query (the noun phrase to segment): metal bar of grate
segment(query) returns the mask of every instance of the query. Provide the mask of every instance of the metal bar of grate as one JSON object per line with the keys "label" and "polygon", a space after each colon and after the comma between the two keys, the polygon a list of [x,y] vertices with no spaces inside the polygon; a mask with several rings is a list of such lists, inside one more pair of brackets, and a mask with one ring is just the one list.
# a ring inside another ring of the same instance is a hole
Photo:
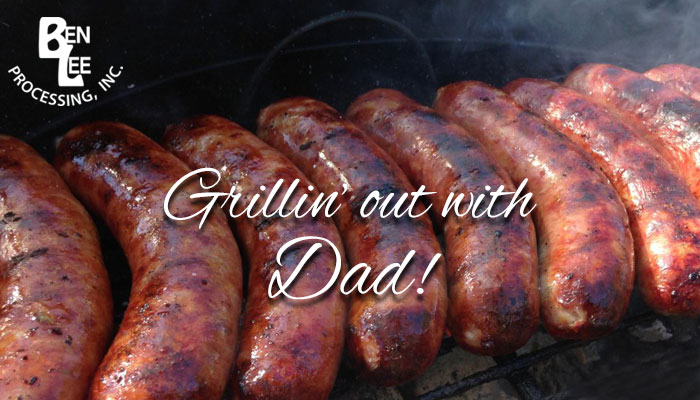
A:
{"label": "metal bar of grate", "polygon": [[[527,368],[568,350],[584,346],[599,339],[591,341],[561,341],[531,353],[514,357],[497,365],[470,375],[458,381],[432,390],[418,397],[421,400],[436,400],[458,395],[472,388],[497,379],[512,379],[515,383],[514,387],[522,398],[527,399],[529,395],[538,396],[537,392],[529,392],[530,387],[526,380],[533,378],[529,374],[523,375],[518,375],[519,372],[523,371]],[[648,321],[657,317],[654,313],[648,312],[627,319],[621,322],[613,334],[618,333],[628,328]],[[538,397],[532,398],[543,398],[540,392]]]}
{"label": "metal bar of grate", "polygon": [[521,399],[526,400],[539,400],[544,398],[544,394],[534,378],[528,371],[518,371],[506,379],[514,388]]}
{"label": "metal bar of grate", "polygon": [[[526,400],[539,400],[544,398],[542,391],[533,376],[527,370],[522,370],[514,373],[506,379],[516,392],[521,399]],[[499,357],[493,357],[497,364],[502,365],[510,363],[513,359],[517,358],[517,354],[510,354],[510,355]]]}

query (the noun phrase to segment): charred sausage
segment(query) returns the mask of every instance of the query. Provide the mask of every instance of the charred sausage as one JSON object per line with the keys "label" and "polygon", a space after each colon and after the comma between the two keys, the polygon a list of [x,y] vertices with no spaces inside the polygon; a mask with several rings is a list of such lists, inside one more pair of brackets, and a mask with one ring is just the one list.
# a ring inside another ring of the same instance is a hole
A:
{"label": "charred sausage", "polygon": [[112,303],[108,278],[103,262],[97,232],[87,212],[73,196],[56,171],[28,145],[15,138],[0,135],[0,305],[0,399],[85,399],[92,377],[103,355],[112,333]]}
{"label": "charred sausage", "polygon": [[665,64],[652,69],[644,73],[645,77],[664,84],[690,97],[696,101],[700,101],[700,69],[691,66],[680,64]]}
{"label": "charred sausage", "polygon": [[[94,122],[70,130],[58,145],[55,165],[74,192],[85,204],[105,221],[125,252],[132,272],[132,287],[128,306],[117,334],[98,370],[91,391],[91,399],[218,399],[222,395],[235,352],[238,319],[241,305],[241,262],[236,244],[223,214],[214,210],[200,231],[197,220],[176,221],[167,217],[164,210],[164,199],[173,184],[190,171],[186,165],[137,130],[123,124],[110,122]],[[202,208],[190,200],[188,194],[200,190],[197,181],[171,198],[169,208],[173,215],[185,218]]]}
{"label": "charred sausage", "polygon": [[[321,191],[342,193],[342,205],[335,217],[351,264],[367,263],[372,269],[369,280],[373,281],[387,267],[394,263],[400,263],[412,249],[416,252],[397,287],[400,291],[412,280],[418,283],[399,296],[389,292],[382,295],[355,292],[350,302],[347,351],[351,362],[364,379],[382,386],[396,385],[416,378],[431,364],[437,353],[443,336],[447,306],[444,264],[442,256],[426,281],[421,281],[434,256],[442,252],[427,214],[414,219],[405,214],[400,218],[392,215],[382,218],[377,210],[361,218],[361,207],[367,197],[376,190],[383,198],[393,194],[392,204],[396,205],[399,197],[415,190],[406,176],[391,158],[359,129],[327,104],[308,98],[289,98],[275,103],[262,110],[258,119],[258,136],[293,160]],[[419,215],[424,209],[419,205],[413,215]],[[422,294],[417,293],[417,286],[421,286]]]}
{"label": "charred sausage", "polygon": [[[318,399],[327,398],[332,388],[342,355],[346,313],[346,300],[336,288],[320,299],[305,302],[284,298],[269,299],[268,294],[272,270],[277,267],[276,256],[281,247],[290,240],[307,236],[323,237],[335,243],[337,248],[342,249],[340,237],[332,220],[322,217],[280,217],[279,213],[272,216],[230,218],[249,265],[247,298],[234,380],[236,397],[250,399]],[[206,167],[215,168],[223,174],[219,188],[228,193],[234,186],[242,195],[240,206],[247,207],[251,202],[251,196],[262,186],[272,189],[280,178],[285,182],[280,192],[285,193],[295,179],[299,179],[301,188],[306,189],[311,183],[292,163],[252,134],[229,120],[214,116],[197,116],[168,127],[163,141],[164,147],[186,162],[192,169]],[[331,251],[325,251],[316,255],[304,269],[304,278],[295,283],[292,293],[301,296],[317,292],[332,278],[336,261]],[[299,251],[284,259],[290,264],[282,270],[282,280],[286,280],[305,252]],[[290,204],[295,204],[305,190],[296,190]],[[277,195],[271,209],[277,209],[282,195]]]}
{"label": "charred sausage", "polygon": [[439,89],[434,105],[437,111],[446,117],[458,122],[484,145],[516,181],[528,178],[528,189],[532,192],[537,205],[534,213],[539,245],[541,310],[544,326],[554,337],[586,339],[602,335],[613,329],[624,314],[630,297],[634,279],[633,245],[626,212],[617,194],[608,181],[594,165],[593,160],[565,136],[548,126],[543,120],[524,110],[503,92],[480,82],[458,82]]}
{"label": "charred sausage", "polygon": [[619,67],[603,64],[583,64],[572,72],[566,80],[565,85],[576,90],[609,107],[623,119],[632,124],[641,136],[655,147],[684,179],[697,199],[700,199],[700,103],[660,83],[651,80],[638,73]]}
{"label": "charred sausage", "polygon": [[635,244],[636,270],[637,280],[647,303],[656,311],[666,314],[697,315],[700,311],[700,274],[700,211],[698,204],[686,184],[653,147],[636,135],[634,129],[615,117],[604,107],[589,100],[579,93],[549,81],[530,79],[521,79],[511,83],[504,89],[520,104],[543,118],[589,153],[611,181],[626,207]]}
{"label": "charred sausage", "polygon": [[514,217],[497,219],[462,217],[451,211],[443,220],[441,212],[450,193],[482,194],[488,185],[495,188],[502,184],[509,192],[515,189],[510,179],[477,142],[464,134],[462,128],[443,119],[430,109],[419,104],[397,91],[385,89],[376,89],[361,96],[353,102],[347,113],[349,119],[354,122],[391,155],[415,185],[425,185],[428,191],[435,192],[430,199],[437,222],[444,231],[449,301],[447,324],[457,343],[474,353],[493,355],[509,353],[523,345],[533,333],[539,323],[535,239],[533,224],[529,218]]}

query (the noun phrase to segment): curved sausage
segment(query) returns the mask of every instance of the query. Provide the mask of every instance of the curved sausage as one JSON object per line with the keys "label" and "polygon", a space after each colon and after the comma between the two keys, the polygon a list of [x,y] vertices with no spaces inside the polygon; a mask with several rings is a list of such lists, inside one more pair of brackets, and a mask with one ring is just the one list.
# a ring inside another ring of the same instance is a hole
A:
{"label": "curved sausage", "polygon": [[430,198],[437,221],[444,232],[448,281],[448,326],[458,345],[478,354],[496,355],[510,353],[525,344],[539,323],[535,239],[534,229],[530,217],[486,218],[459,217],[452,211],[443,220],[440,213],[451,192],[478,195],[486,191],[485,186],[497,187],[503,184],[506,191],[514,191],[514,186],[505,172],[490,158],[476,141],[466,136],[458,125],[449,123],[428,108],[419,104],[397,91],[385,89],[375,89],[354,100],[347,113],[348,118],[361,128],[393,157],[415,185],[425,185],[428,191],[435,192]]}
{"label": "curved sausage", "polygon": [[84,399],[95,371],[103,355],[112,333],[112,302],[107,274],[103,263],[97,232],[87,212],[73,196],[56,171],[28,145],[12,137],[0,135],[0,399]]}
{"label": "curved sausage", "polygon": [[544,325],[553,336],[574,339],[587,339],[602,335],[612,330],[624,314],[633,288],[633,245],[626,212],[618,196],[608,181],[594,166],[592,159],[565,136],[549,127],[545,122],[520,107],[503,92],[480,82],[458,82],[439,89],[434,106],[439,113],[458,122],[483,144],[515,180],[528,179],[528,186],[537,205],[534,211],[534,219],[537,230],[540,260],[540,283],[541,309]]}
{"label": "curved sausage", "polygon": [[[325,193],[346,191],[341,197],[343,205],[335,216],[351,264],[367,263],[372,269],[368,283],[372,282],[387,267],[393,263],[401,263],[412,249],[416,252],[396,288],[401,291],[413,280],[417,283],[400,296],[389,292],[381,296],[372,293],[360,294],[355,291],[350,303],[347,349],[351,362],[365,380],[384,386],[396,385],[417,378],[434,360],[443,337],[447,305],[444,263],[441,258],[423,284],[423,276],[433,257],[442,252],[427,215],[418,218],[389,216],[383,219],[377,209],[365,218],[360,215],[362,204],[370,193],[376,190],[382,196],[394,195],[393,204],[400,195],[415,191],[408,179],[392,159],[353,124],[345,119],[335,110],[325,103],[307,98],[290,98],[273,104],[262,110],[258,119],[258,135],[292,160]],[[422,205],[415,209],[414,215],[423,211]],[[417,293],[417,287],[423,287],[422,295]]]}
{"label": "curved sausage", "polygon": [[635,245],[637,279],[647,303],[656,311],[666,314],[697,315],[700,311],[700,207],[685,183],[663,158],[646,142],[638,138],[633,129],[610,114],[606,108],[587,99],[579,93],[549,81],[530,79],[521,79],[508,84],[504,90],[523,106],[542,117],[590,154],[608,177],[620,196],[627,209]]}
{"label": "curved sausage", "polygon": [[700,101],[700,69],[691,66],[680,64],[665,64],[652,69],[644,73],[647,78],[664,84],[690,97],[696,101]]}
{"label": "curved sausage", "polygon": [[651,143],[684,179],[697,199],[700,199],[700,103],[660,83],[651,80],[638,73],[619,67],[603,64],[583,64],[572,72],[566,80],[565,85],[576,90],[609,107],[623,119],[638,129],[638,134]]}
{"label": "curved sausage", "polygon": [[[237,247],[223,214],[214,210],[200,231],[197,220],[175,221],[164,215],[164,199],[172,185],[190,171],[186,165],[137,130],[123,124],[111,122],[94,122],[77,127],[68,132],[58,146],[55,165],[73,191],[89,208],[104,220],[126,254],[132,273],[132,287],[128,306],[118,332],[96,375],[91,391],[91,399],[215,399],[222,395],[234,356],[241,301],[241,262]],[[196,180],[172,197],[169,207],[172,214],[182,218],[202,209],[190,200],[188,194],[201,191]]]}
{"label": "curved sausage", "polygon": [[[306,217],[300,219],[290,216],[282,218],[278,216],[249,218],[245,216],[230,219],[249,264],[248,291],[236,367],[236,397],[250,399],[318,399],[327,398],[333,386],[342,355],[346,314],[346,298],[334,287],[323,298],[310,301],[291,300],[285,297],[270,299],[268,293],[272,272],[277,267],[276,256],[280,248],[290,240],[307,236],[323,237],[333,242],[342,252],[342,245],[336,228],[331,219]],[[228,193],[234,185],[241,194],[240,207],[247,207],[261,186],[273,188],[278,179],[285,179],[279,193],[285,193],[294,179],[299,179],[301,189],[309,186],[310,182],[292,163],[252,134],[233,122],[217,116],[197,116],[168,127],[163,142],[165,147],[194,168],[211,167],[222,172],[221,188]],[[318,253],[304,268],[304,277],[296,280],[291,293],[297,297],[319,292],[332,277],[336,260],[331,250]],[[306,251],[298,251],[285,258],[288,268],[280,268],[283,281],[287,279]],[[295,204],[304,191],[296,190],[289,204]],[[277,209],[282,195],[275,196],[271,209]],[[312,201],[306,200],[305,210]]]}

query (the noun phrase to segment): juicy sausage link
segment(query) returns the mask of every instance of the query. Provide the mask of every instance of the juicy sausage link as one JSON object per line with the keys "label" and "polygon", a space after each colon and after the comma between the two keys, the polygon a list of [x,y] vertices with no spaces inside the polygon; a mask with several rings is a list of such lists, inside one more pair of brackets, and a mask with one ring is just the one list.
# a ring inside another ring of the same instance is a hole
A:
{"label": "juicy sausage link", "polygon": [[510,179],[476,141],[465,135],[462,128],[443,119],[430,109],[419,104],[396,90],[376,89],[359,97],[349,108],[347,116],[361,128],[393,157],[415,185],[425,185],[428,191],[435,192],[430,198],[435,218],[444,231],[449,300],[447,324],[456,341],[461,346],[477,354],[494,355],[510,353],[525,344],[534,332],[539,322],[539,301],[537,287],[537,260],[534,229],[531,219],[516,215],[509,218],[473,218],[469,215],[460,217],[452,210],[443,220],[441,213],[450,193],[478,196],[488,190],[486,186],[494,188],[503,185],[506,191],[514,191],[514,186]]}
{"label": "juicy sausage link", "polygon": [[700,69],[691,66],[680,64],[665,64],[652,69],[644,73],[645,77],[664,84],[690,97],[696,101],[700,101]]}
{"label": "juicy sausage link", "polygon": [[0,135],[0,399],[85,399],[92,377],[105,351],[112,332],[112,303],[107,273],[103,263],[97,232],[87,212],[73,196],[56,171],[28,145],[11,137]]}
{"label": "juicy sausage link", "polygon": [[[361,207],[368,195],[375,191],[385,198],[393,194],[391,205],[396,205],[398,197],[415,191],[407,177],[389,156],[359,129],[326,103],[307,98],[291,98],[276,103],[262,110],[258,119],[258,135],[292,160],[325,193],[344,193],[341,197],[343,205],[335,216],[351,264],[367,263],[372,269],[367,282],[371,283],[390,265],[401,262],[412,249],[415,253],[397,286],[398,291],[415,281],[402,295],[396,295],[389,291],[383,295],[354,293],[350,303],[347,349],[351,362],[363,378],[375,384],[386,386],[396,385],[418,377],[434,360],[443,337],[447,304],[444,262],[441,258],[426,281],[422,283],[423,276],[433,257],[442,252],[427,214],[415,219],[405,215],[399,218],[392,216],[381,218],[379,209],[365,217],[361,217]],[[414,209],[414,214],[422,213],[425,209],[420,205]],[[422,295],[417,293],[418,286],[424,290]],[[382,282],[390,282],[390,276]]]}
{"label": "juicy sausage link", "polygon": [[545,327],[553,336],[574,339],[586,339],[603,335],[614,328],[626,311],[634,280],[634,251],[626,210],[608,180],[594,167],[593,160],[565,136],[551,128],[539,118],[524,110],[503,92],[480,82],[458,82],[439,89],[435,103],[436,110],[443,115],[458,122],[484,145],[516,180],[528,179],[528,188],[537,204],[534,214],[539,246],[541,311]]}
{"label": "juicy sausage link", "polygon": [[[91,399],[218,399],[222,394],[234,358],[241,301],[241,262],[237,247],[224,215],[214,209],[200,231],[198,219],[178,221],[168,218],[164,211],[164,200],[172,185],[190,171],[186,165],[138,131],[123,124],[110,122],[94,122],[70,130],[59,144],[55,164],[76,195],[92,210],[104,220],[126,254],[132,272],[132,287],[128,306],[118,332],[96,375],[91,391]],[[203,207],[190,201],[189,194],[202,191],[196,179],[170,198],[169,209],[172,215],[182,218],[192,215]]]}
{"label": "juicy sausage link", "polygon": [[565,85],[576,90],[609,107],[624,120],[632,124],[643,138],[650,142],[685,180],[696,198],[700,200],[700,103],[660,83],[651,80],[638,73],[619,67],[603,64],[583,64],[572,72],[566,80]]}
{"label": "juicy sausage link", "polygon": [[[277,213],[270,216],[259,215],[253,218],[245,216],[230,218],[249,265],[248,289],[234,383],[234,398],[259,399],[318,399],[327,398],[333,386],[342,355],[347,305],[344,297],[335,287],[322,297],[308,301],[292,300],[285,297],[269,299],[268,290],[273,270],[281,271],[282,281],[286,281],[307,251],[301,247],[284,257],[285,267],[279,268],[276,261],[277,252],[289,241],[300,237],[313,236],[326,238],[342,251],[340,236],[332,220],[320,216],[297,218],[293,215],[284,217]],[[163,141],[164,146],[193,168],[209,167],[221,171],[222,179],[218,188],[227,193],[235,186],[242,197],[238,203],[241,208],[248,207],[261,185],[271,190],[279,179],[285,180],[279,193],[285,193],[295,179],[299,179],[301,190],[296,189],[288,204],[296,204],[311,183],[292,163],[252,134],[229,120],[214,116],[197,116],[168,127]],[[334,274],[336,258],[328,248],[314,256],[304,268],[303,276],[295,281],[290,294],[299,297],[315,293],[322,289]],[[279,194],[272,198],[271,209],[277,210],[283,196]],[[305,200],[303,209],[308,209],[311,201]]]}
{"label": "juicy sausage link", "polygon": [[587,99],[579,93],[549,81],[530,79],[521,79],[508,84],[505,89],[517,102],[545,119],[589,153],[606,174],[617,191],[627,209],[635,245],[637,280],[647,303],[658,312],[669,314],[697,315],[700,311],[700,210],[696,200],[683,180],[650,144],[638,138],[633,129],[610,114],[606,108]]}

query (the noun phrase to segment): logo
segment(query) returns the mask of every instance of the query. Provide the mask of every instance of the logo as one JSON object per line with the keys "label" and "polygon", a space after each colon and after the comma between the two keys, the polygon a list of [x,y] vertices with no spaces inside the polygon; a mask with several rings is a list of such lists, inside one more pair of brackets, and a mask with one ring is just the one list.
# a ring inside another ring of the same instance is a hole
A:
{"label": "logo", "polygon": [[[68,26],[65,20],[59,17],[41,17],[39,24],[39,58],[44,59],[58,59],[58,85],[61,87],[84,87],[83,75],[90,75],[90,62],[91,58],[88,56],[71,56],[74,46],[82,44],[90,44],[90,27]],[[51,48],[52,41],[56,46],[55,50]]]}
{"label": "logo", "polygon": [[[92,73],[92,59],[88,52],[90,47],[91,39],[91,31],[90,26],[77,26],[69,25],[65,19],[60,17],[43,17],[39,20],[38,33],[38,55],[40,60],[55,60],[56,72],[56,80],[46,84],[57,84],[58,88],[86,88],[81,90],[70,92],[53,92],[38,86],[25,75],[18,64],[7,71],[12,77],[12,81],[21,91],[26,93],[39,102],[53,106],[63,107],[79,105],[97,100],[98,96],[86,87],[86,82]],[[111,65],[96,84],[102,92],[107,92],[121,75],[124,67]]]}

